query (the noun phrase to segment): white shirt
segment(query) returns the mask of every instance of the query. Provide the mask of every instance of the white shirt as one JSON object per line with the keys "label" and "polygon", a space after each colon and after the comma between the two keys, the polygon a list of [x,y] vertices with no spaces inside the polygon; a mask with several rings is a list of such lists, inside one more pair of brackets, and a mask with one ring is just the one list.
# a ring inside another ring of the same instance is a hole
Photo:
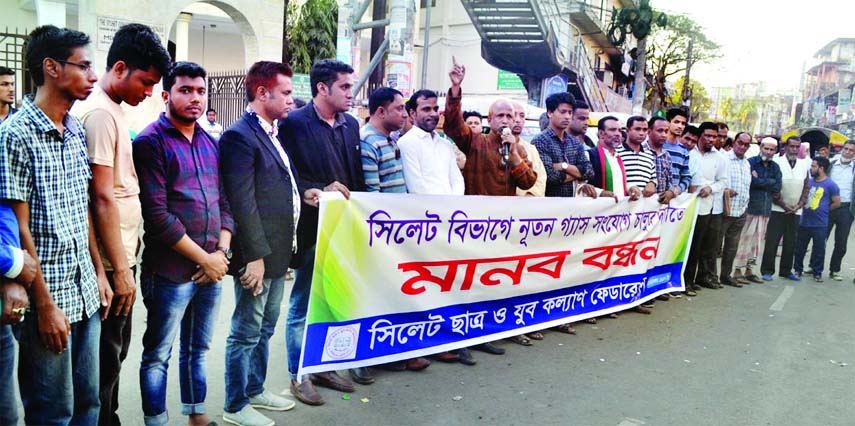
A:
{"label": "white shirt", "polygon": [[206,117],[202,117],[198,122],[203,129],[211,136],[218,141],[220,137],[224,130],[221,124],[217,122],[211,123]]}
{"label": "white shirt", "polygon": [[855,159],[851,160],[848,164],[844,164],[841,160],[842,156],[839,156],[831,161],[831,167],[829,177],[838,185],[840,193],[840,203],[852,202],[853,178],[855,178]]}
{"label": "white shirt", "polygon": [[689,153],[690,161],[696,166],[692,178],[691,185],[697,187],[694,193],[697,193],[706,186],[710,186],[712,190],[712,194],[704,198],[698,198],[698,215],[719,214],[723,213],[723,192],[727,185],[727,162],[724,156],[714,150],[702,154],[697,146]]}
{"label": "white shirt", "polygon": [[[784,202],[789,205],[796,205],[801,197],[804,187],[806,178],[808,178],[812,161],[811,158],[797,159],[794,167],[791,167],[786,155],[776,155],[773,161],[778,164],[782,175],[782,183],[781,196]],[[778,205],[773,203],[771,211],[784,212],[784,209]],[[795,214],[801,215],[802,211],[800,208]]]}
{"label": "white shirt", "polygon": [[402,157],[404,177],[408,191],[413,194],[464,195],[465,186],[463,176],[457,165],[456,159],[450,142],[440,137],[436,132],[428,133],[416,126],[415,126],[398,140],[398,144]]}

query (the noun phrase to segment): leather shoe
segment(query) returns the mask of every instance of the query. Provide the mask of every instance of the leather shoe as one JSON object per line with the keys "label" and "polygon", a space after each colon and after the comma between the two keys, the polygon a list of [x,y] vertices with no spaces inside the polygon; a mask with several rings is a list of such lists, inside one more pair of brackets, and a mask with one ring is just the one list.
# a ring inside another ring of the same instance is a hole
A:
{"label": "leather shoe", "polygon": [[497,355],[502,355],[506,353],[506,351],[504,348],[500,348],[488,342],[486,343],[480,344],[472,347],[472,349],[482,351],[490,354]]}
{"label": "leather shoe", "polygon": [[422,357],[414,358],[406,361],[406,369],[412,371],[420,371],[425,369],[431,365],[431,361],[427,359]]}
{"label": "leather shoe", "polygon": [[637,306],[632,309],[632,310],[637,313],[646,314],[648,315],[652,313],[653,312],[649,309],[645,307],[641,306]]}
{"label": "leather shoe", "polygon": [[458,357],[458,362],[465,365],[470,366],[476,365],[478,363],[471,354],[467,348],[462,348],[457,351]]}
{"label": "leather shoe", "polygon": [[297,399],[307,405],[316,406],[322,405],[326,402],[317,391],[311,381],[307,378],[298,384],[296,380],[291,380],[290,390],[292,395]]}
{"label": "leather shoe", "polygon": [[406,361],[396,361],[394,362],[378,365],[376,367],[387,371],[400,372],[405,371],[407,368]]}
{"label": "leather shoe", "polygon": [[441,362],[449,363],[453,363],[458,361],[458,354],[451,352],[443,352],[434,355],[431,357]]}
{"label": "leather shoe", "polygon": [[355,388],[352,382],[339,376],[336,372],[326,372],[324,373],[319,373],[311,375],[311,381],[316,385],[336,390],[347,393],[351,393],[355,391]]}
{"label": "leather shoe", "polygon": [[699,285],[699,286],[710,289],[718,289],[718,287],[717,285],[710,282],[701,282],[696,284]]}
{"label": "leather shoe", "polygon": [[724,277],[720,279],[721,283],[729,286],[741,288],[744,285],[736,281],[729,277]]}
{"label": "leather shoe", "polygon": [[369,385],[374,383],[375,379],[373,375],[370,370],[366,367],[360,367],[349,370],[350,376],[353,380],[355,382],[362,385]]}

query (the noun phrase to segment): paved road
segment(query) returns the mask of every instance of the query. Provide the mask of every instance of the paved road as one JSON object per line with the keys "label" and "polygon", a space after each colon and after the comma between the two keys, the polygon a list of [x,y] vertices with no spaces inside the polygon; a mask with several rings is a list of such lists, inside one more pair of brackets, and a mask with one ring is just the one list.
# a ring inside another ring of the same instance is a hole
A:
{"label": "paved road", "polygon": [[[613,426],[662,425],[855,425],[855,404],[849,403],[855,393],[855,284],[855,255],[849,255],[843,264],[847,281],[817,284],[810,280],[799,283],[779,281],[737,289],[703,290],[698,297],[659,302],[650,316],[626,312],[618,319],[601,320],[597,325],[579,324],[577,337],[547,331],[545,340],[527,348],[507,342],[499,343],[509,351],[504,357],[475,352],[479,364],[473,367],[435,364],[423,372],[378,373],[377,384],[359,387],[350,400],[343,400],[340,393],[322,389],[327,405],[318,408],[299,404],[290,412],[271,414],[278,424],[323,425],[512,425],[545,424]],[[135,308],[134,341],[122,375],[120,414],[128,425],[142,425],[138,373],[145,307],[139,302]],[[224,397],[223,356],[234,292],[224,290],[212,352],[208,355],[209,377],[208,412],[220,416]],[[273,342],[268,388],[278,392],[288,388],[283,329],[285,308]],[[169,372],[169,409],[175,426],[186,421],[180,415],[176,349]]]}

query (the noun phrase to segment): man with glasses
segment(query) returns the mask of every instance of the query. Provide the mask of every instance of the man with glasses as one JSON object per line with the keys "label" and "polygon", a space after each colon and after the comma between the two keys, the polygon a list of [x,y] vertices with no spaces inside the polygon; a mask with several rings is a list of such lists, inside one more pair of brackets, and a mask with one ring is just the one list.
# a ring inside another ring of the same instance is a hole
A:
{"label": "man with glasses", "polygon": [[102,317],[108,313],[112,296],[97,250],[89,207],[89,185],[91,178],[83,123],[68,113],[74,101],[86,99],[91,93],[98,78],[93,69],[89,37],[80,32],[47,25],[36,28],[30,35],[25,54],[30,73],[37,88],[35,98],[25,100],[22,109],[0,127],[0,197],[10,205],[18,221],[22,248],[41,264],[29,294],[33,309],[20,326],[19,382],[26,424],[97,424],[99,413],[99,343],[102,319],[96,315],[100,308]]}
{"label": "man with glasses", "polygon": [[722,153],[727,159],[728,166],[727,170],[728,186],[725,199],[725,212],[722,222],[721,234],[724,241],[724,245],[719,282],[734,287],[742,287],[742,283],[734,280],[731,276],[742,230],[746,220],[746,211],[749,202],[751,183],[751,166],[745,156],[751,141],[751,136],[747,133],[741,132],[734,138],[732,150],[726,153]]}

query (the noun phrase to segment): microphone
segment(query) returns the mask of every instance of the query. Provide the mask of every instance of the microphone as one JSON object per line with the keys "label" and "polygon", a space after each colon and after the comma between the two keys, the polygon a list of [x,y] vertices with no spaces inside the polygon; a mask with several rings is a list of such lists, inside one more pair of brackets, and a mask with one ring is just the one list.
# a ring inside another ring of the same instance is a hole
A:
{"label": "microphone", "polygon": [[[510,143],[503,140],[502,143],[501,154],[506,164],[508,163],[509,157]],[[503,127],[501,130],[501,135],[504,136],[511,135],[511,129],[508,127]]]}

